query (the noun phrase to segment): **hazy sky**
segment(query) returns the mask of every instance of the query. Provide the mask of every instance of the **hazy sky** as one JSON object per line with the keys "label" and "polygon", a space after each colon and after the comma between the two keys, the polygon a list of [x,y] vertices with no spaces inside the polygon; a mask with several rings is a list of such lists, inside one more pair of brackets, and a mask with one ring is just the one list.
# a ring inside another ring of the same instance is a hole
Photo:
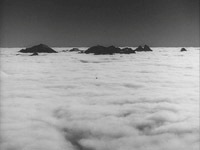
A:
{"label": "hazy sky", "polygon": [[137,46],[141,44],[148,44],[151,46],[199,46],[199,0],[1,0],[0,33],[0,47],[14,47],[29,46],[40,43],[48,44],[50,46],[91,46],[97,44],[123,46]]}

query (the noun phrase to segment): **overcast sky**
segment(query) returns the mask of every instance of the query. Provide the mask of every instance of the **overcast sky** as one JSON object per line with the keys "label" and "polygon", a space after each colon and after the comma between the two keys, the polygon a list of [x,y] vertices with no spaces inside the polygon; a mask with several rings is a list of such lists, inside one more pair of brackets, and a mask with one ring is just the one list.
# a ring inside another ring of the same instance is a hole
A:
{"label": "overcast sky", "polygon": [[24,47],[40,43],[43,43],[53,47],[54,46],[62,47],[65,46],[91,46],[101,44],[106,46],[110,45],[121,46],[137,46],[141,44],[147,44],[151,46],[199,46],[199,0],[1,0],[0,33],[0,47]]}

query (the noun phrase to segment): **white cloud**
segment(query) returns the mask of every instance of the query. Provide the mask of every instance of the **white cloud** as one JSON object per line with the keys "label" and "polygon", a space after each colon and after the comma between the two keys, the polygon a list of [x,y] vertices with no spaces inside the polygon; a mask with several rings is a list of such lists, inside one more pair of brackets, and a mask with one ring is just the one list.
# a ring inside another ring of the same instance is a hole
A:
{"label": "white cloud", "polygon": [[120,55],[108,56],[99,56],[70,53],[61,53],[56,56],[50,55],[44,56],[45,60],[38,57],[7,55],[1,60],[5,63],[1,69],[1,81],[3,81],[1,92],[1,142],[0,149],[5,150],[83,150],[191,150],[199,150],[199,85],[198,69],[199,68],[197,51],[193,52],[184,53],[182,57],[176,57],[177,51],[172,52],[164,50],[162,52],[144,53],[120,57]]}

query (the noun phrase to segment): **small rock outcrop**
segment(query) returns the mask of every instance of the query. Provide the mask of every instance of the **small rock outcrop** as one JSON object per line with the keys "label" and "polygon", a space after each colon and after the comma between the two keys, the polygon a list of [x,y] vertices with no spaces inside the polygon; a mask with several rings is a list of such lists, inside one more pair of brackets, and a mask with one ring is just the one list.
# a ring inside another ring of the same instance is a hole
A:
{"label": "small rock outcrop", "polygon": [[29,56],[37,56],[38,54],[39,53],[35,52],[34,53]]}
{"label": "small rock outcrop", "polygon": [[139,46],[134,50],[138,52],[142,52],[145,51],[143,52],[149,51],[153,51],[148,45],[144,45],[144,47],[140,46]]}
{"label": "small rock outcrop", "polygon": [[113,46],[106,47],[102,46],[101,46],[97,45],[99,46],[94,46],[89,48],[84,52],[87,54],[92,53],[96,55],[107,55],[105,54],[109,55],[116,54],[116,53],[121,54],[128,54],[135,53],[135,51],[130,48],[125,48],[121,49],[117,47]]}
{"label": "small rock outcrop", "polygon": [[136,51],[144,51],[143,47],[142,46],[138,46],[135,50]]}
{"label": "small rock outcrop", "polygon": [[77,52],[81,51],[77,48],[73,48],[68,51],[70,52]]}
{"label": "small rock outcrop", "polygon": [[143,47],[144,51],[153,51],[148,45],[144,45],[144,49]]}
{"label": "small rock outcrop", "polygon": [[73,48],[69,50],[62,50],[62,52],[73,52],[84,53],[84,51],[77,48]]}
{"label": "small rock outcrop", "polygon": [[181,48],[180,52],[181,50],[181,52],[188,51],[184,48]]}
{"label": "small rock outcrop", "polygon": [[89,48],[84,52],[87,54],[92,53],[96,55],[111,54],[117,53],[115,52],[119,50],[114,47],[115,46],[106,47],[98,45],[96,46],[94,46]]}
{"label": "small rock outcrop", "polygon": [[121,49],[121,52],[119,53],[123,54],[127,54],[136,53],[133,49],[129,48],[125,48]]}
{"label": "small rock outcrop", "polygon": [[46,45],[42,44],[41,44],[28,48],[20,50],[19,52],[24,53],[56,53],[58,52],[54,50]]}
{"label": "small rock outcrop", "polygon": [[62,50],[62,52],[69,52],[69,50]]}

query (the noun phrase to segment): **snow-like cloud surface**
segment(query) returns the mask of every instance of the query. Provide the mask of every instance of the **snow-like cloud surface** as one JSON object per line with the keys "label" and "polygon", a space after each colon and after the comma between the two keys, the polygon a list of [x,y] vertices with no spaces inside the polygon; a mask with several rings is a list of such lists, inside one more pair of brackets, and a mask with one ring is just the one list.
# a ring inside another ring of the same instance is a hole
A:
{"label": "snow-like cloud surface", "polygon": [[7,51],[2,51],[1,82],[1,144],[0,148],[3,150],[105,150],[199,150],[199,51],[191,48],[185,53],[180,53],[178,49],[159,49],[151,53],[139,53],[132,55],[99,56],[69,53],[47,54],[37,57],[17,56]]}

